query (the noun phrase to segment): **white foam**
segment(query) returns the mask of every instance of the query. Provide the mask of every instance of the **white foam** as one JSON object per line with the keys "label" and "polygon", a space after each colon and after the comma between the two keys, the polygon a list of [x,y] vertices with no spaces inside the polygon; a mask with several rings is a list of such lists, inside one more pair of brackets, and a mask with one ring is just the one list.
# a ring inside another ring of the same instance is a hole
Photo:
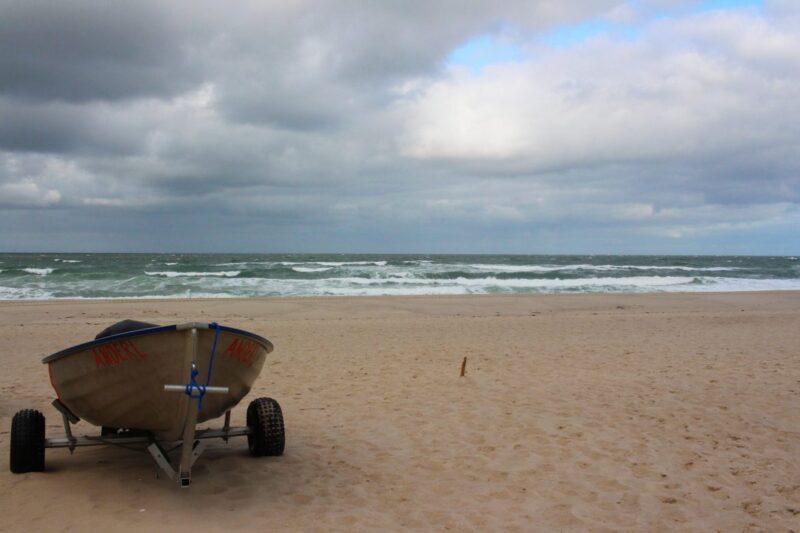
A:
{"label": "white foam", "polygon": [[178,264],[178,262],[165,262],[167,263],[163,263],[167,266],[174,266]]}
{"label": "white foam", "polygon": [[764,279],[742,278],[710,277],[700,278],[702,283],[692,285],[691,289],[687,290],[702,292],[741,292],[760,291],[783,290],[800,290],[800,279]]}
{"label": "white foam", "polygon": [[353,277],[332,277],[317,279],[286,279],[217,277],[202,281],[198,278],[185,281],[200,290],[211,294],[219,292],[231,295],[255,296],[279,295],[283,296],[341,294],[454,294],[500,292],[642,292],[681,291],[687,292],[704,291],[771,290],[800,289],[800,280],[745,280],[734,278],[721,278],[678,276],[643,276],[623,278],[612,277],[569,279],[499,279],[495,277],[442,279],[414,278],[405,273],[381,278]]}
{"label": "white foam", "polygon": [[589,287],[658,287],[674,285],[684,285],[693,283],[696,278],[690,277],[678,277],[638,276],[640,277],[616,278],[543,279],[501,279],[490,277],[473,279],[461,277],[450,279],[411,278],[401,277],[375,278],[327,278],[323,280],[331,284],[346,283],[356,285],[372,285],[401,284],[439,286],[455,285],[467,287],[494,287],[555,289]]}
{"label": "white foam", "polygon": [[441,287],[421,287],[417,288],[409,287],[398,287],[394,288],[380,287],[332,287],[324,290],[323,295],[336,296],[369,296],[396,295],[400,296],[413,295],[449,295],[470,294],[475,292],[466,287],[456,286],[445,286]]}
{"label": "white foam", "polygon": [[23,268],[22,270],[25,272],[36,275],[45,276],[53,272],[55,270],[52,268]]}
{"label": "white foam", "polygon": [[239,275],[241,271],[208,272],[188,272],[166,271],[161,271],[151,272],[145,271],[145,274],[149,276],[157,276],[169,278],[186,277],[235,277]]}
{"label": "white foam", "polygon": [[24,287],[16,288],[0,286],[0,300],[36,300],[53,299],[53,294],[42,289]]}
{"label": "white foam", "polygon": [[600,265],[598,266],[587,266],[587,268],[594,268],[597,270],[672,270],[683,271],[716,272],[742,270],[738,267],[694,267],[674,265],[675,266],[653,265]]}
{"label": "white foam", "polygon": [[556,266],[522,265],[509,265],[487,264],[473,264],[468,266],[475,269],[492,271],[497,272],[550,272],[562,270],[571,270],[581,268],[587,268],[592,265],[578,265]]}
{"label": "white foam", "polygon": [[83,262],[81,260],[77,260],[65,259],[56,258],[55,257],[54,262],[71,263],[79,263]]}
{"label": "white foam", "polygon": [[292,263],[285,262],[263,261],[241,261],[237,262],[231,262],[217,263],[210,266],[232,266],[242,268],[253,266],[259,266],[274,267],[275,265],[302,264],[307,264],[302,262]]}
{"label": "white foam", "polygon": [[[77,299],[140,299],[293,296],[429,295],[534,292],[700,292],[716,291],[723,292],[777,290],[800,290],[800,279],[767,280],[759,279],[671,277],[643,277],[632,278],[593,278],[550,280],[528,280],[524,279],[506,280],[493,278],[471,279],[461,278],[440,280],[396,278],[375,279],[357,278],[333,278],[313,280],[215,277],[207,278],[189,278],[175,285],[164,276],[156,288],[159,293],[155,295],[125,294],[98,297],[64,296],[55,297],[43,287],[8,288],[0,286],[0,300]],[[61,290],[57,292],[72,294],[93,290],[90,284],[77,289]]]}
{"label": "white foam", "polygon": [[332,269],[332,267],[322,267],[318,268],[304,267],[292,267],[292,270],[297,272],[304,273],[322,272],[327,271]]}
{"label": "white foam", "polygon": [[498,272],[549,272],[579,270],[612,271],[639,270],[664,270],[687,271],[714,272],[740,270],[736,267],[699,267],[652,265],[603,265],[581,264],[559,265],[511,265],[489,264],[470,264],[469,267],[480,270],[486,270]]}
{"label": "white foam", "polygon": [[[387,263],[387,261],[362,261],[340,262],[331,262],[319,261],[317,262],[308,262],[310,263],[322,265],[327,266],[385,266]],[[307,263],[300,263],[303,264],[309,264]]]}

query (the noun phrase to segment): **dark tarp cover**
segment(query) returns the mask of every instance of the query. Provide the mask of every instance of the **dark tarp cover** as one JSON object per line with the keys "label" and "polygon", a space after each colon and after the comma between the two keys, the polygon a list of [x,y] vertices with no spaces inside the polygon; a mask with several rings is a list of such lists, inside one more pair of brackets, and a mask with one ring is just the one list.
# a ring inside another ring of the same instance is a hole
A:
{"label": "dark tarp cover", "polygon": [[116,323],[106,328],[96,335],[95,339],[99,339],[123,333],[154,327],[158,327],[158,325],[150,323],[127,319]]}

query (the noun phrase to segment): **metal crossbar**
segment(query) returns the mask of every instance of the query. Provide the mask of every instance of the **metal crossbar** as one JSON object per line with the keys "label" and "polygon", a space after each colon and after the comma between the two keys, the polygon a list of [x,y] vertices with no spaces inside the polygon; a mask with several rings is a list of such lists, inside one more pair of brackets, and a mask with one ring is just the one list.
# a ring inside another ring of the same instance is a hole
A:
{"label": "metal crossbar", "polygon": [[[71,441],[69,438],[49,438],[45,439],[45,448],[68,448],[71,446],[95,446],[113,444],[148,444],[156,441],[149,435],[130,436],[118,435],[109,435],[107,436],[85,436],[73,437]],[[252,432],[247,426],[242,427],[231,427],[227,429],[206,429],[197,431],[194,437],[195,440],[204,439],[221,438],[226,440],[231,437],[246,436]],[[182,441],[161,442],[169,448],[182,445]]]}

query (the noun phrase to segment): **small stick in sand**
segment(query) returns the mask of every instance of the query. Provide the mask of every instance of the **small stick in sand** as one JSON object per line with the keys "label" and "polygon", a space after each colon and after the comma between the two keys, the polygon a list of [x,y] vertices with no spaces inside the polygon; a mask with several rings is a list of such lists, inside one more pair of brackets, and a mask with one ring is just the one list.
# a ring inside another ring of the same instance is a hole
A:
{"label": "small stick in sand", "polygon": [[466,365],[467,361],[467,357],[465,356],[462,362],[461,367],[460,373],[460,377],[464,377],[465,375]]}

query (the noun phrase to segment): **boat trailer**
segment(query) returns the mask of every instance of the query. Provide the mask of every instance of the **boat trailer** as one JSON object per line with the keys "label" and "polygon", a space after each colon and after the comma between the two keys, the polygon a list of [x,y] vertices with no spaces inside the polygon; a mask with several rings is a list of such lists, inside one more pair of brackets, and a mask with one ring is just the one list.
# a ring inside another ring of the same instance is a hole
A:
{"label": "boat trailer", "polygon": [[[205,394],[226,395],[230,393],[229,386],[211,386],[209,382],[220,330],[231,331],[238,334],[248,333],[215,324],[190,323],[172,327],[154,327],[156,333],[187,330],[189,334],[186,355],[189,382],[185,384],[164,384],[162,390],[167,395],[178,393],[187,395],[186,409],[181,421],[180,431],[169,433],[170,438],[180,435],[179,440],[159,440],[153,431],[134,428],[117,428],[102,426],[100,436],[73,436],[71,425],[81,421],[59,397],[51,403],[62,415],[65,437],[45,438],[45,416],[35,409],[24,409],[16,413],[12,420],[10,439],[10,468],[13,473],[44,471],[45,448],[68,448],[72,454],[77,447],[111,444],[130,448],[144,446],[168,478],[187,488],[191,483],[191,468],[203,451],[207,439],[220,438],[227,442],[232,437],[247,437],[249,450],[253,456],[279,456],[284,452],[285,440],[283,415],[279,403],[272,398],[262,397],[251,401],[247,409],[247,425],[242,427],[230,427],[230,408],[224,411],[224,425],[219,429],[196,429]],[[205,385],[197,382],[198,330],[211,328],[215,329]],[[170,453],[180,450],[175,460],[170,461]],[[263,338],[264,349],[271,350],[271,345]],[[135,331],[121,335],[136,335]],[[86,344],[77,347],[86,350]],[[71,351],[67,355],[82,352]]]}

